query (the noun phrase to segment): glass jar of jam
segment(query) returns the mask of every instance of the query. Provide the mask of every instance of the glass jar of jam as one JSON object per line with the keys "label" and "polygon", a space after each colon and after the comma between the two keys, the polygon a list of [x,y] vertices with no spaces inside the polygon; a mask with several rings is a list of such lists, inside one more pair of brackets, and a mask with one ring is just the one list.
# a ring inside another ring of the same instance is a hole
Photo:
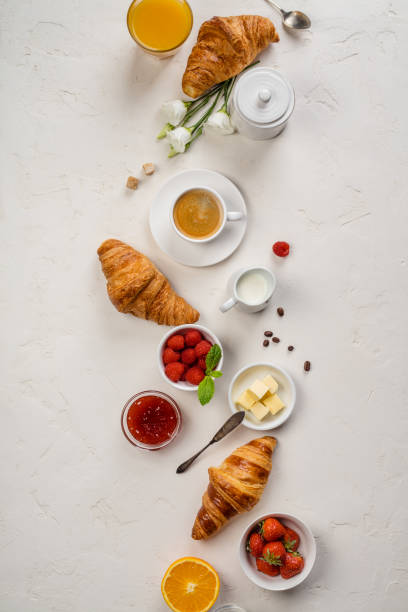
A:
{"label": "glass jar of jam", "polygon": [[141,448],[151,450],[156,450],[162,448],[171,442],[180,430],[182,421],[180,411],[176,402],[168,395],[159,391],[149,390],[134,395],[127,401],[123,409],[121,419],[122,430],[125,436],[130,443]]}

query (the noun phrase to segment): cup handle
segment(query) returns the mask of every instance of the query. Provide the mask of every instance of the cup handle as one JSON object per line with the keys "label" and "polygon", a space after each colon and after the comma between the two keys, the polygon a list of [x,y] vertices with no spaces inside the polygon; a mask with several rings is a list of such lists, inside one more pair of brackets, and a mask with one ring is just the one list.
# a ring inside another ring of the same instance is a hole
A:
{"label": "cup handle", "polygon": [[220,311],[224,313],[225,312],[232,308],[237,302],[238,301],[234,298],[236,297],[232,297],[223,304],[220,307]]}
{"label": "cup handle", "polygon": [[240,220],[244,217],[243,213],[239,212],[228,211],[227,214],[226,219],[227,217],[227,221],[236,221]]}

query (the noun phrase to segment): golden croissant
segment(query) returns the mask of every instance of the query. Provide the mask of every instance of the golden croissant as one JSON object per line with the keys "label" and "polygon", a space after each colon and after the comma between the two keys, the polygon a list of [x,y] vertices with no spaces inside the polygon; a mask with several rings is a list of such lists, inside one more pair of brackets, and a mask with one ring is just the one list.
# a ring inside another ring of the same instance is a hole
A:
{"label": "golden croissant", "polygon": [[107,281],[107,289],[110,300],[119,312],[130,313],[138,317],[154,321],[159,324],[171,325],[190,324],[198,320],[199,312],[192,307],[181,297],[177,295],[166,278],[146,256],[119,240],[109,239],[102,243],[97,252],[102,265],[102,269]]}
{"label": "golden croissant", "polygon": [[272,22],[267,18],[255,15],[243,15],[230,17],[214,17],[201,25],[198,35],[197,41],[190,54],[182,81],[182,87],[185,94],[193,98],[197,97],[214,85],[230,78],[238,74],[253,61],[258,54],[271,43],[279,41],[279,37]]}
{"label": "golden croissant", "polygon": [[270,436],[266,436],[252,440],[247,444],[236,449],[218,468],[210,467],[208,471],[210,481],[207,489],[202,498],[202,505],[197,514],[192,531],[192,536],[194,540],[206,539],[218,532],[230,518],[238,514],[251,510],[257,503],[262,495],[272,467],[271,457],[276,445],[276,439]]}

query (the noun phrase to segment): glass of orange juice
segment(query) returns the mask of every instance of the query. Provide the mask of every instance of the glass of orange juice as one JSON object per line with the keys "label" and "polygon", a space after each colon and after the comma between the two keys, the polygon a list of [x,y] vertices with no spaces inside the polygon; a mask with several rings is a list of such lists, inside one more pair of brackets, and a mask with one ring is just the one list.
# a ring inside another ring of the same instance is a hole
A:
{"label": "glass of orange juice", "polygon": [[162,57],[167,57],[174,54],[187,39],[191,31],[193,20],[191,8],[186,0],[134,0],[128,9],[127,22],[130,35],[141,48],[148,53]]}

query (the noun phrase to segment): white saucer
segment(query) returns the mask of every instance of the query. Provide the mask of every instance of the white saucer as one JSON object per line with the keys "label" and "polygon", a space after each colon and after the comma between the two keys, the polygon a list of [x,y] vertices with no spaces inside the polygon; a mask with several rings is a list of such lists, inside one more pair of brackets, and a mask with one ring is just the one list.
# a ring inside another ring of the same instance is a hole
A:
{"label": "white saucer", "polygon": [[[234,183],[223,175],[213,171],[204,169],[187,170],[173,176],[162,187],[152,203],[149,218],[151,232],[158,246],[170,257],[182,264],[194,267],[210,266],[224,260],[234,252],[241,242],[245,234],[247,223],[245,202],[241,193]],[[203,186],[207,185],[217,191],[223,197],[228,210],[243,212],[245,216],[241,220],[228,223],[222,233],[212,241],[204,244],[198,244],[190,243],[177,235],[170,223],[170,206],[181,192],[198,185]]]}

